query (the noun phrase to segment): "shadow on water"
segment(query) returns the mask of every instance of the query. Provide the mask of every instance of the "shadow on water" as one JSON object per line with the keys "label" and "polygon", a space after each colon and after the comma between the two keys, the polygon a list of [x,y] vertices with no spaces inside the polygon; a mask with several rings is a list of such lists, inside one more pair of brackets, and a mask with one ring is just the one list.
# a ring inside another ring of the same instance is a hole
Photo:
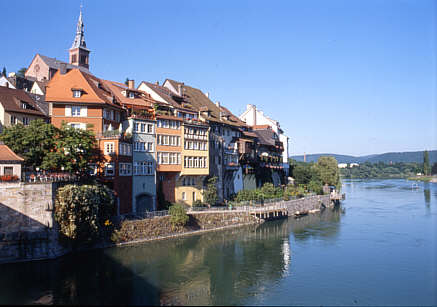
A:
{"label": "shadow on water", "polygon": [[134,305],[159,305],[159,293],[158,289],[126,267],[106,256],[103,250],[95,251],[66,256],[56,260],[9,264],[0,266],[1,273],[0,282],[0,304],[26,304],[67,305],[71,304],[76,305],[119,305],[123,304]]}

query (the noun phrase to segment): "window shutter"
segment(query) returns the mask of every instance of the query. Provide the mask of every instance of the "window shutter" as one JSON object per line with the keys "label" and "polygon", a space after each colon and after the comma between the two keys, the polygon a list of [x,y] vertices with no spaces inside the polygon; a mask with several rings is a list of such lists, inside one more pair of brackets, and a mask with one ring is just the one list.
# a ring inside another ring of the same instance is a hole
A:
{"label": "window shutter", "polygon": [[65,106],[65,116],[69,116],[67,117],[71,116],[71,106]]}
{"label": "window shutter", "polygon": [[80,116],[83,117],[87,117],[87,108],[88,107],[84,106],[80,108]]}

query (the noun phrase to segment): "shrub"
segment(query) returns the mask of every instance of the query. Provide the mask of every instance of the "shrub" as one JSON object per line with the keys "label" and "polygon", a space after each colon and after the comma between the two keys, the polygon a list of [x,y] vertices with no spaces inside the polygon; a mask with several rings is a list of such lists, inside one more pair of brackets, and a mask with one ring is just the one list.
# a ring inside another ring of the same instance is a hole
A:
{"label": "shrub", "polygon": [[188,222],[189,218],[187,214],[184,206],[180,204],[174,204],[169,208],[170,220],[172,225],[175,226],[183,226]]}
{"label": "shrub", "polygon": [[193,207],[205,207],[205,203],[204,205],[201,200],[197,200],[193,202]]}
{"label": "shrub", "polygon": [[61,235],[62,234],[76,243],[89,243],[94,241],[109,231],[108,229],[113,227],[112,223],[109,221],[114,210],[114,194],[109,188],[103,185],[93,185],[67,185],[58,189],[55,201],[55,220],[59,223]]}
{"label": "shrub", "polygon": [[217,203],[218,199],[218,193],[216,184],[217,182],[217,177],[215,176],[213,177],[208,179],[208,182],[206,190],[204,193],[204,199],[206,203],[210,205],[214,205]]}
{"label": "shrub", "polygon": [[308,189],[313,192],[319,195],[323,195],[323,185],[321,181],[313,180],[311,180],[308,185]]}

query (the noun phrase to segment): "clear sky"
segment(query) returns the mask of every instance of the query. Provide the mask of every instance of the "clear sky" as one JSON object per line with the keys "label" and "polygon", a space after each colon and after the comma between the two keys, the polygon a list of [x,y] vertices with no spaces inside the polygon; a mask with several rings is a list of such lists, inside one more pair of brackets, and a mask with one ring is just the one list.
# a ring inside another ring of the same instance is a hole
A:
{"label": "clear sky", "polygon": [[[213,101],[219,101],[237,115],[244,111],[247,103],[254,104],[272,118],[279,120],[290,140],[291,155],[306,153],[332,153],[360,155],[397,151],[411,151],[437,148],[436,55],[437,4],[435,0],[378,0],[232,1],[96,1],[84,0],[85,41],[92,52],[90,58],[91,71],[98,77],[122,82],[128,77],[135,80],[137,86],[141,80],[162,82],[169,77],[208,92]],[[1,27],[0,69],[5,65],[9,73],[28,66],[36,53],[67,61],[68,50],[72,44],[81,1],[40,1],[0,1]]]}

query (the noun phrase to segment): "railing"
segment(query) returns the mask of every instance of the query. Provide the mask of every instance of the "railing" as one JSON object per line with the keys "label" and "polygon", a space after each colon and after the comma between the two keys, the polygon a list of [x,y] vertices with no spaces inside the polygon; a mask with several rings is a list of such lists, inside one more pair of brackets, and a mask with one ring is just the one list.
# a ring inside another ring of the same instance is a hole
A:
{"label": "railing", "polygon": [[47,172],[45,173],[38,173],[34,174],[34,173],[27,174],[20,179],[25,182],[33,183],[40,182],[67,182],[76,181],[79,179],[76,175],[68,173]]}
{"label": "railing", "polygon": [[121,220],[128,219],[146,219],[150,218],[167,216],[169,215],[169,211],[167,210],[163,210],[161,211],[149,211],[132,213],[120,215],[119,217]]}

